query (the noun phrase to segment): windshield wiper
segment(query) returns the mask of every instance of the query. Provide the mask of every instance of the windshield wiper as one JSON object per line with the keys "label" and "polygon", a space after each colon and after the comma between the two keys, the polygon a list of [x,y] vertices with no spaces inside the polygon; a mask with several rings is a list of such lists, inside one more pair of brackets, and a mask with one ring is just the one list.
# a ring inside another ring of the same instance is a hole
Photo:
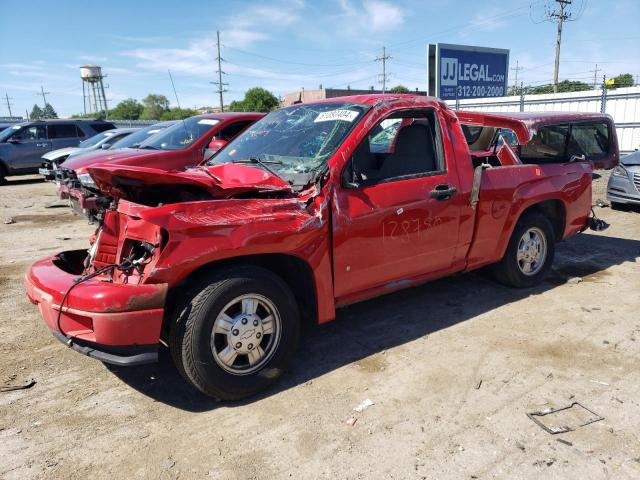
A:
{"label": "windshield wiper", "polygon": [[271,164],[282,165],[282,161],[272,160],[262,160],[257,157],[249,157],[245,159],[241,159],[233,160],[232,163],[245,163],[258,164],[275,176],[279,178],[283,178],[277,174],[274,170],[267,166],[267,163]]}
{"label": "windshield wiper", "polygon": [[160,150],[159,148],[151,145],[143,145],[145,146],[140,146],[137,148],[143,149]]}

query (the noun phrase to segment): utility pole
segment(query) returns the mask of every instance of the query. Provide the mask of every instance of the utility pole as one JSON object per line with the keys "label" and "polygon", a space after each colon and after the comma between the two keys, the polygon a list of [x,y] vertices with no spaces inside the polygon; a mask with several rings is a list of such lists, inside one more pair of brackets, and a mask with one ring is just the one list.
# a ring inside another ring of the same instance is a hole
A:
{"label": "utility pole", "polygon": [[589,71],[594,73],[593,88],[595,91],[597,84],[597,78],[598,72],[602,70],[603,69],[598,68],[598,64],[596,62],[594,70],[591,70]]}
{"label": "utility pole", "polygon": [[516,64],[516,66],[511,68],[511,70],[515,71],[514,91],[515,94],[517,94],[518,82],[518,71],[523,69],[523,67],[519,67],[519,63],[517,59]]}
{"label": "utility pole", "polygon": [[218,67],[216,72],[218,75],[218,80],[210,83],[218,86],[216,91],[219,95],[220,111],[224,112],[223,92],[227,91],[224,87],[229,84],[222,81],[222,75],[227,73],[222,70],[221,65],[223,60],[221,56],[220,33],[221,32],[217,31],[217,56],[216,58]]}
{"label": "utility pole", "polygon": [[554,0],[559,6],[559,10],[547,11],[547,17],[549,21],[557,22],[557,31],[556,46],[555,61],[553,85],[553,92],[557,94],[558,86],[558,79],[560,56],[561,41],[562,33],[563,23],[571,19],[571,14],[568,10],[568,8],[572,3],[573,0]]}
{"label": "utility pole", "polygon": [[8,95],[9,94],[5,93],[6,105],[9,112],[9,117],[12,117],[11,105],[10,100],[13,98],[8,97]]}
{"label": "utility pole", "polygon": [[385,93],[386,91],[387,74],[386,73],[386,60],[393,58],[391,56],[386,54],[386,47],[383,46],[383,52],[381,57],[376,57],[375,61],[381,61],[382,63],[382,72],[381,77],[382,89],[382,93]]}
{"label": "utility pole", "polygon": [[46,107],[47,103],[46,98],[46,94],[50,94],[50,92],[45,92],[42,86],[41,87],[41,96],[42,94],[44,105],[43,103],[43,108]]}

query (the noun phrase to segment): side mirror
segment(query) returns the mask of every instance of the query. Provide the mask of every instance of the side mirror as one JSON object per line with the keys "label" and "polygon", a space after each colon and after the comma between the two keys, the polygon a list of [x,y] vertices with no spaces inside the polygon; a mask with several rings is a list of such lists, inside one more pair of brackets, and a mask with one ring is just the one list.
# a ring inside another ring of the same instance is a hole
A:
{"label": "side mirror", "polygon": [[111,144],[107,143],[103,143],[101,146],[101,147],[103,150],[107,150],[111,148]]}
{"label": "side mirror", "polygon": [[223,148],[227,145],[227,141],[223,139],[213,139],[209,144],[207,148],[208,152],[206,153],[211,154],[212,154]]}

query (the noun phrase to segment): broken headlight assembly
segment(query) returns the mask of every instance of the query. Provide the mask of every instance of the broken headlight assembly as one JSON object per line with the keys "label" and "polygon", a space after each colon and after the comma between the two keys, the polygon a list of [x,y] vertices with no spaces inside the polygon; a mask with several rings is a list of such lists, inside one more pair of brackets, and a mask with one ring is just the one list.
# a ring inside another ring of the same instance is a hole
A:
{"label": "broken headlight assembly", "polygon": [[83,173],[79,175],[78,174],[78,179],[80,182],[82,186],[90,188],[96,188],[97,187],[93,179],[89,173]]}
{"label": "broken headlight assembly", "polygon": [[122,249],[121,261],[122,271],[136,269],[141,273],[144,269],[144,267],[151,259],[157,247],[148,242],[129,239],[126,239]]}

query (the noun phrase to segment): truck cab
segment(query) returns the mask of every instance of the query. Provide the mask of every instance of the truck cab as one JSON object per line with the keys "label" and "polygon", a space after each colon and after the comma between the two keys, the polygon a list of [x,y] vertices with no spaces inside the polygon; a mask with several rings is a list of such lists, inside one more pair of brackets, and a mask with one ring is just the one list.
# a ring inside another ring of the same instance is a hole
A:
{"label": "truck cab", "polygon": [[[49,329],[68,346],[106,362],[130,366],[157,360],[158,344],[168,345],[177,368],[189,383],[208,395],[225,400],[244,398],[272,385],[293,358],[302,321],[324,323],[335,319],[336,308],[444,276],[491,265],[497,281],[522,289],[540,283],[552,265],[555,243],[588,228],[591,205],[591,176],[595,160],[613,166],[618,156],[615,134],[595,140],[604,146],[596,156],[582,146],[583,154],[548,162],[524,163],[507,141],[494,149],[492,161],[475,161],[462,125],[511,129],[523,149],[546,124],[572,125],[585,119],[551,116],[533,125],[517,116],[453,111],[438,99],[409,95],[363,95],[295,105],[271,113],[245,131],[203,165],[183,171],[169,171],[151,167],[106,165],[87,168],[97,188],[112,200],[86,251],[69,251],[34,263],[25,278],[28,297],[37,304]],[[589,117],[613,129],[610,116]]]}

